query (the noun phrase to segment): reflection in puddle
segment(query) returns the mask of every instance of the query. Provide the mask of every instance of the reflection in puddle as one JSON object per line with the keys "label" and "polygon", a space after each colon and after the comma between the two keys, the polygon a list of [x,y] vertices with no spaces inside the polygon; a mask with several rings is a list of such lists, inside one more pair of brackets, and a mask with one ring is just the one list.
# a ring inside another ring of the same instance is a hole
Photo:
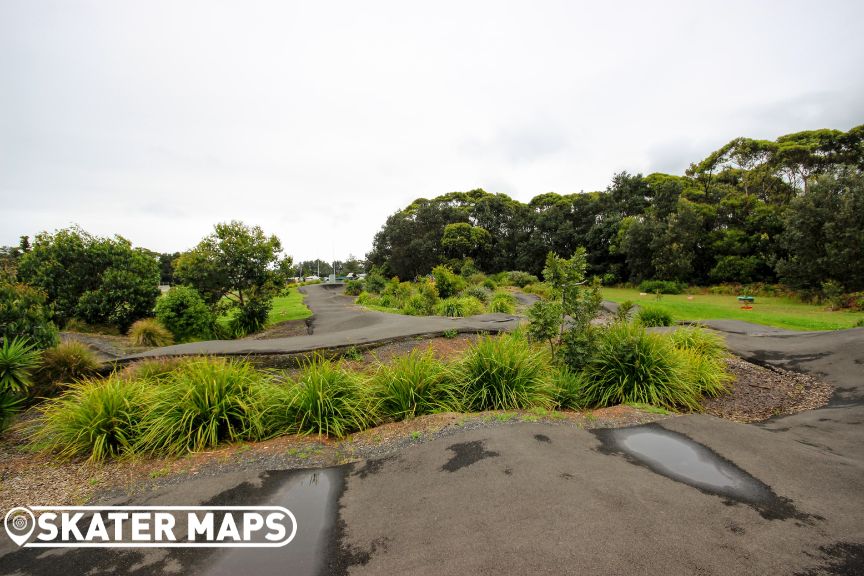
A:
{"label": "reflection in puddle", "polygon": [[645,466],[657,473],[694,487],[702,491],[723,496],[731,500],[753,505],[763,517],[773,519],[795,518],[802,520],[808,517],[797,512],[788,499],[778,497],[770,487],[705,446],[692,440],[683,434],[667,430],[655,424],[627,428],[596,430],[595,434],[603,444],[601,451],[612,454],[624,454],[631,461]]}
{"label": "reflection in puddle", "polygon": [[[215,562],[203,572],[209,574],[223,574],[227,575],[248,574],[264,575],[271,574],[311,575],[322,573],[322,564],[325,559],[330,535],[338,511],[336,507],[343,479],[344,470],[332,468],[285,473],[286,477],[282,485],[266,498],[266,504],[286,507],[296,516],[298,528],[294,540],[283,548],[248,549],[232,549],[216,557]],[[270,472],[270,476],[281,472]]]}

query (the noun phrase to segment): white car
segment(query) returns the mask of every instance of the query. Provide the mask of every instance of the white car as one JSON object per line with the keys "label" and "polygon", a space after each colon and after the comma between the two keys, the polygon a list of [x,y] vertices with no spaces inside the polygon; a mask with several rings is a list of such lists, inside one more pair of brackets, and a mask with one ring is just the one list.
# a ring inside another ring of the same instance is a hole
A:
{"label": "white car", "polygon": [[320,277],[316,275],[311,275],[313,276],[309,276],[305,277],[304,281],[308,282],[310,281],[314,281],[321,280],[321,278]]}

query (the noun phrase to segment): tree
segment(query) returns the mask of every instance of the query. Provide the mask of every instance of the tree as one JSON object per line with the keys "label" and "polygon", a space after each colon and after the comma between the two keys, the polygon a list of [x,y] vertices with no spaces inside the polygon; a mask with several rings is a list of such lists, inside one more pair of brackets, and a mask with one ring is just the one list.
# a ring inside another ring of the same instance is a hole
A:
{"label": "tree", "polygon": [[445,251],[452,256],[462,260],[470,256],[476,256],[477,252],[487,247],[490,243],[491,238],[490,235],[484,228],[466,223],[454,223],[445,225],[442,236],[441,244]]}
{"label": "tree", "polygon": [[73,317],[78,317],[90,323],[115,325],[124,330],[136,320],[151,315],[158,294],[159,266],[157,261],[141,248],[133,248],[130,242],[120,236],[109,238],[94,237],[76,226],[51,233],[44,232],[37,235],[29,252],[24,253],[20,258],[18,274],[20,280],[44,291],[54,311],[54,318],[61,325]]}
{"label": "tree", "polygon": [[0,279],[0,341],[10,341],[16,338],[22,338],[39,350],[55,346],[58,342],[58,334],[57,329],[51,320],[50,308],[46,302],[47,298],[45,294],[37,289],[23,284],[10,282]]}
{"label": "tree", "polygon": [[217,312],[233,311],[236,317],[241,318],[238,328],[247,332],[263,326],[273,297],[291,274],[292,258],[280,256],[283,247],[276,235],[266,236],[259,226],[250,227],[239,221],[216,224],[213,233],[207,236],[193,249],[181,255],[176,264],[175,276],[182,283],[194,287],[209,305]]}

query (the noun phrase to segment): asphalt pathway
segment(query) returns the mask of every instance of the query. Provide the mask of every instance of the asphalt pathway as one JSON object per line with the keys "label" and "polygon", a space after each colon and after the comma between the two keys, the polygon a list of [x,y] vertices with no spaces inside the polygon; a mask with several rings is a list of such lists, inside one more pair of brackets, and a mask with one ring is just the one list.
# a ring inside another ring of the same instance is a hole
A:
{"label": "asphalt pathway", "polygon": [[[864,329],[799,334],[739,322],[709,322],[724,334],[732,350],[744,358],[819,375],[838,387],[829,406],[755,425],[738,424],[703,415],[672,417],[647,426],[615,430],[588,431],[565,425],[514,423],[466,431],[410,447],[386,458],[325,470],[248,472],[199,479],[115,504],[185,505],[242,503],[283,505],[297,512],[300,540],[283,548],[260,550],[53,550],[36,553],[0,539],[0,574],[160,574],[164,573],[337,574],[436,574],[769,575],[864,574]],[[384,318],[359,327],[355,315],[327,318],[322,314],[320,338],[368,328],[383,330]],[[310,290],[310,303],[340,305],[337,294]],[[395,318],[391,327],[410,329]]]}

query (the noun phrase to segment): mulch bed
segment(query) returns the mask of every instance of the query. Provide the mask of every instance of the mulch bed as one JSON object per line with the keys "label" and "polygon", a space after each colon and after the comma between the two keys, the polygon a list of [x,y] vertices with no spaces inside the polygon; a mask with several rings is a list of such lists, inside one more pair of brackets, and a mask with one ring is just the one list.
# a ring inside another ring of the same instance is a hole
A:
{"label": "mulch bed", "polygon": [[705,412],[721,418],[744,423],[760,421],[776,416],[791,414],[820,407],[827,404],[833,391],[833,386],[808,375],[789,371],[776,367],[765,367],[753,364],[736,357],[731,357],[726,361],[730,371],[735,377],[735,381],[730,385],[731,393],[705,401]]}

